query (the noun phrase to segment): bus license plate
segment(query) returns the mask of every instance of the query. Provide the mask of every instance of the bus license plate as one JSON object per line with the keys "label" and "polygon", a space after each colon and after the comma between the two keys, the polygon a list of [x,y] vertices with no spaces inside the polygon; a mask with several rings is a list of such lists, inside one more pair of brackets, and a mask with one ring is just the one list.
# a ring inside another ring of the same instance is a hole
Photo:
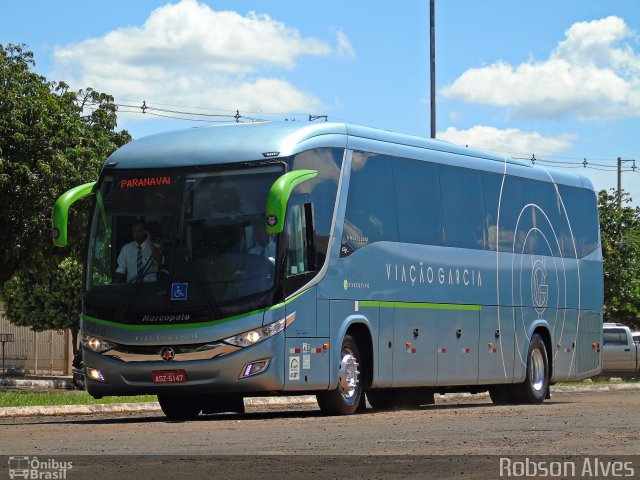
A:
{"label": "bus license plate", "polygon": [[186,374],[185,370],[162,370],[160,371],[152,371],[152,382],[161,384],[168,383],[186,383]]}

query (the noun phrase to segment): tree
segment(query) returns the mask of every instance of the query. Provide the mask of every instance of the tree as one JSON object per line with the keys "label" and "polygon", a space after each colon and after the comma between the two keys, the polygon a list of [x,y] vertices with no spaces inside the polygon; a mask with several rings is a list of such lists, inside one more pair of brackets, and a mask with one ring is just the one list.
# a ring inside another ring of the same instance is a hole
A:
{"label": "tree", "polygon": [[[0,211],[0,287],[18,270],[42,263],[52,257],[60,257],[62,253],[54,251],[51,240],[50,225],[51,208],[57,196],[73,186],[96,179],[100,168],[106,157],[118,147],[132,139],[126,131],[116,132],[116,107],[111,96],[88,89],[80,92],[69,92],[69,87],[63,82],[50,82],[31,70],[35,64],[32,53],[24,50],[24,46],[10,44],[5,47],[0,44],[0,200],[3,207]],[[84,230],[79,225],[74,233]],[[79,252],[77,244],[74,253]]]}
{"label": "tree", "polygon": [[111,96],[88,89],[72,93],[64,82],[52,82],[32,71],[35,64],[32,53],[22,45],[0,45],[0,203],[0,287],[9,320],[20,325],[30,325],[35,330],[76,326],[78,321],[81,271],[80,264],[86,221],[87,201],[80,201],[70,212],[69,238],[73,241],[68,249],[57,249],[52,246],[50,217],[53,204],[56,198],[71,187],[97,179],[101,165],[109,154],[132,138],[125,130],[117,132],[117,108]]}
{"label": "tree", "polygon": [[37,274],[30,270],[21,270],[6,283],[3,289],[3,298],[6,310],[12,323],[21,326],[27,326],[36,331],[40,331],[52,329],[74,328],[77,324],[80,312],[82,292],[81,286],[82,272],[82,264],[76,259],[69,257],[64,259],[52,269],[45,270]]}
{"label": "tree", "polygon": [[631,199],[628,195],[623,193],[620,198],[614,191],[610,193],[602,189],[598,194],[602,248],[604,263],[604,272],[606,316],[607,321],[620,322],[637,329],[640,328],[640,208],[630,206]]}

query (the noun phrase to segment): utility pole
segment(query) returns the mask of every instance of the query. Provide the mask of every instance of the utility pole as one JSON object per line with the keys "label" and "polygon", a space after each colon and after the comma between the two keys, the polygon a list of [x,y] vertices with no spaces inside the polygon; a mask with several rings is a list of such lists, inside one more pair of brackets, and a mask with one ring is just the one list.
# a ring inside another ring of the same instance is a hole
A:
{"label": "utility pole", "polygon": [[617,158],[617,191],[618,205],[621,206],[622,186],[621,184],[622,180],[622,163],[632,162],[632,166],[630,168],[631,172],[635,172],[637,168],[636,165],[636,160],[632,159],[623,159],[620,157]]}
{"label": "utility pole", "polygon": [[618,206],[622,205],[621,204],[621,195],[622,191],[621,186],[622,162],[622,161],[621,157],[617,157],[617,194]]}
{"label": "utility pole", "polygon": [[435,0],[430,0],[430,86],[431,124],[431,138],[436,138],[436,110],[435,87]]}

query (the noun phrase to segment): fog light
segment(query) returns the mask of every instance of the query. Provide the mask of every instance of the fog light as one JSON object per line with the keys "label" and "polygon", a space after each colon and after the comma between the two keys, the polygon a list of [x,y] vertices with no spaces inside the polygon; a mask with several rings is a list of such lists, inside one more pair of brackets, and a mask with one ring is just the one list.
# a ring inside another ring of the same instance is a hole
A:
{"label": "fog light", "polygon": [[251,363],[246,364],[241,373],[239,377],[240,379],[252,376],[262,372],[266,370],[270,363],[270,359],[259,360]]}
{"label": "fog light", "polygon": [[86,367],[87,374],[92,380],[97,381],[104,382],[105,380],[104,376],[100,370],[93,368]]}

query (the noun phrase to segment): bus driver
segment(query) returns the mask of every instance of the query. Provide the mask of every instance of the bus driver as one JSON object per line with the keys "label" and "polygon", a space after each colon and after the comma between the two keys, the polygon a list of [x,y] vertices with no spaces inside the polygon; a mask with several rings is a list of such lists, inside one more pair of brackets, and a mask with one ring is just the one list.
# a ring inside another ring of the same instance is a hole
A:
{"label": "bus driver", "polygon": [[143,221],[138,221],[132,225],[132,233],[134,241],[128,243],[123,246],[117,259],[118,264],[114,278],[114,283],[132,282],[145,271],[143,282],[153,282],[157,280],[158,262],[160,255],[158,247],[152,243],[150,235]]}

